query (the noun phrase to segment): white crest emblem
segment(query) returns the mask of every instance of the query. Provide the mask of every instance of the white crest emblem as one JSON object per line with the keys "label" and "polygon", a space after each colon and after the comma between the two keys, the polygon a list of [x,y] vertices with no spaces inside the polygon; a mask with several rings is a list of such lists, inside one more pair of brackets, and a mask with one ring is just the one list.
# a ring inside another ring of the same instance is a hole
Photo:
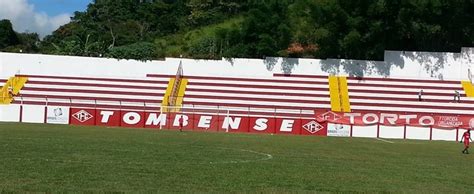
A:
{"label": "white crest emblem", "polygon": [[325,128],[323,127],[325,126],[323,126],[317,122],[315,121],[311,121],[309,122],[304,125],[303,126],[304,129],[313,134]]}
{"label": "white crest emblem", "polygon": [[84,110],[81,110],[77,112],[72,115],[75,119],[83,123],[84,122],[85,122],[90,119],[94,117],[91,114]]}

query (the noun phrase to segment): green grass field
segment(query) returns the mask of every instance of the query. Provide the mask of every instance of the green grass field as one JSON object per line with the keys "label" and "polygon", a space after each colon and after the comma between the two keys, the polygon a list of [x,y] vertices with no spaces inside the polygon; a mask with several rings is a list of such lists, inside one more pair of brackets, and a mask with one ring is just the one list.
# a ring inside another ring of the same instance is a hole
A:
{"label": "green grass field", "polygon": [[279,192],[310,192],[317,191],[340,192],[375,192],[474,193],[474,154],[468,155],[461,154],[462,144],[454,142],[431,141],[412,141],[394,140],[390,143],[374,139],[244,134],[234,134],[203,132],[182,132],[157,130],[65,126],[61,125],[47,125],[0,123],[0,191],[33,192],[102,191],[145,192]]}

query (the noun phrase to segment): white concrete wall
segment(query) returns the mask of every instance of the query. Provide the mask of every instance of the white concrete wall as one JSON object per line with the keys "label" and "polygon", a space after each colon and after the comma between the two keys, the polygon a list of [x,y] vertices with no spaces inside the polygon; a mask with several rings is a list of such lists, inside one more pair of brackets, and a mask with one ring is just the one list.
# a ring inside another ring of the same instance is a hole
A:
{"label": "white concrete wall", "polygon": [[377,136],[377,125],[373,125],[371,126],[353,126],[353,131],[352,133],[353,137],[361,137],[376,138]]}
{"label": "white concrete wall", "polygon": [[417,127],[407,126],[406,137],[406,139],[424,140],[429,140],[430,138],[430,128],[428,127]]}
{"label": "white concrete wall", "polygon": [[192,59],[167,58],[163,61],[150,61],[144,62],[132,60],[121,60],[101,58],[59,56],[28,54],[0,53],[0,77],[5,78],[18,73],[25,74],[54,75],[83,76],[128,77],[143,77],[147,74],[175,74],[181,60],[185,75],[218,76],[261,77],[271,77],[275,73],[284,73],[321,75],[336,74],[343,75],[417,78],[430,79],[461,80],[467,80],[467,73],[474,60],[474,48],[462,48],[460,53],[409,52],[397,51],[385,51],[385,61],[370,61],[339,59],[329,59],[325,60],[315,59],[287,59],[279,58],[253,59],[196,60]]}
{"label": "white concrete wall", "polygon": [[24,105],[23,108],[23,115],[22,122],[29,123],[44,123],[45,113],[45,106],[37,105]]}
{"label": "white concrete wall", "polygon": [[380,131],[379,136],[380,138],[397,139],[403,139],[404,135],[404,126],[380,126]]}
{"label": "white concrete wall", "polygon": [[18,105],[0,105],[0,121],[3,122],[19,122],[20,114],[20,106]]}
{"label": "white concrete wall", "polygon": [[433,128],[432,140],[438,140],[455,141],[456,139],[456,130],[451,130],[441,129]]}

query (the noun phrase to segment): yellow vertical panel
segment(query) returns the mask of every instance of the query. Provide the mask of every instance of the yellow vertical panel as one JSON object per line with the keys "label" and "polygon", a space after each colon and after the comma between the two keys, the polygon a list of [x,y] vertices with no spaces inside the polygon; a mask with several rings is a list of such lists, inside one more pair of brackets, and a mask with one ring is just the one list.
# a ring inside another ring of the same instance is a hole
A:
{"label": "yellow vertical panel", "polygon": [[13,89],[12,94],[14,95],[18,95],[20,90],[21,90],[27,81],[29,79],[26,77],[10,77],[1,89],[0,92],[1,96],[0,97],[0,104],[9,104],[14,100],[13,96],[10,96],[8,89],[11,86]]}
{"label": "yellow vertical panel", "polygon": [[461,83],[463,87],[465,93],[467,97],[474,97],[474,87],[473,87],[471,82],[469,81],[462,81]]}
{"label": "yellow vertical panel", "polygon": [[345,77],[339,77],[339,88],[341,99],[342,108],[343,112],[351,112],[350,103],[350,98],[349,96],[347,78]]}
{"label": "yellow vertical panel", "polygon": [[181,78],[181,82],[180,84],[178,93],[178,97],[176,101],[176,106],[181,106],[182,104],[186,89],[188,81],[188,79],[183,78],[182,80]]}
{"label": "yellow vertical panel", "polygon": [[329,78],[329,87],[331,106],[331,110],[334,111],[341,112],[341,105],[340,101],[339,88],[338,79],[336,76],[330,75]]}
{"label": "yellow vertical panel", "polygon": [[170,78],[170,80],[167,87],[166,91],[163,97],[162,104],[162,106],[168,106],[169,99],[169,95],[170,96],[173,89],[174,84],[175,80],[175,78]]}
{"label": "yellow vertical panel", "polygon": [[28,79],[27,77],[13,77],[12,80],[13,92],[14,95],[17,95],[22,88],[23,88],[26,83]]}

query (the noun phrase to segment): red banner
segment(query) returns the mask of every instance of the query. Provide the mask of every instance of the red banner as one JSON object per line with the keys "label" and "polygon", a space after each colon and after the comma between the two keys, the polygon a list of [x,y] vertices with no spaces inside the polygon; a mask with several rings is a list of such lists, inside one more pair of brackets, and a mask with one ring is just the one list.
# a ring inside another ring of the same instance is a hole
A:
{"label": "red banner", "polygon": [[315,135],[326,136],[327,132],[327,125],[318,123],[315,119],[278,118],[264,117],[257,117],[225,115],[174,113],[165,113],[137,111],[95,109],[87,109],[71,108],[71,124],[78,125],[120,126],[124,127],[147,128],[179,129],[188,130],[216,131],[262,133],[294,134],[309,135]]}
{"label": "red banner", "polygon": [[94,109],[85,109],[71,108],[70,111],[70,124],[75,125],[95,125],[96,118],[96,110]]}
{"label": "red banner", "polygon": [[459,128],[474,128],[474,115],[470,116],[466,115],[444,115],[440,114],[418,113],[406,113],[374,112],[335,112],[324,110],[315,110],[315,116],[317,121],[321,123],[327,122],[332,123],[363,126],[370,125],[377,125],[377,124],[389,126],[401,126],[405,125],[410,126],[418,126],[450,129]]}

